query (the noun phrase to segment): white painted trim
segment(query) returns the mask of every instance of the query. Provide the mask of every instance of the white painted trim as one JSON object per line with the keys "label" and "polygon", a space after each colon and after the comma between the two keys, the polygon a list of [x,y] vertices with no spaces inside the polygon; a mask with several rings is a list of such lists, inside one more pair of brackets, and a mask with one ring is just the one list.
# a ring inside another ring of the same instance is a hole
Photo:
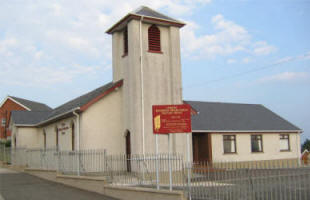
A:
{"label": "white painted trim", "polygon": [[[177,23],[185,25],[187,24],[183,22],[178,20],[172,20],[160,18],[149,16],[145,15],[141,15],[133,13],[129,13],[128,15],[133,15],[142,17],[151,18],[157,20],[165,21],[173,23]],[[166,17],[168,17],[167,15]]]}
{"label": "white painted trim", "polygon": [[35,127],[35,124],[15,124],[16,127]]}
{"label": "white painted trim", "polygon": [[73,113],[75,111],[80,109],[80,107],[76,107],[78,108],[75,108],[67,112],[59,114],[59,115],[54,116],[54,117],[38,123],[39,124],[29,124],[31,125],[27,124],[28,125],[24,124],[16,124],[14,125],[18,127],[19,126],[31,127],[35,127],[43,124],[50,121],[55,119],[59,117],[72,112]]}
{"label": "white painted trim", "polygon": [[20,103],[9,96],[8,96],[1,102],[0,106],[1,108],[3,104],[9,99],[15,103],[21,106],[29,111],[31,111],[31,109]]}
{"label": "white painted trim", "polygon": [[52,118],[50,118],[37,124],[34,125],[38,126],[45,123],[57,118],[64,115],[75,111],[80,109],[80,107],[76,107],[76,108],[70,110],[70,111],[63,113],[60,114],[55,116]]}
{"label": "white painted trim", "polygon": [[294,133],[293,132],[301,133],[304,131],[300,130],[192,130],[192,132],[209,132],[213,133],[212,132],[220,133],[224,132],[223,133],[229,132],[227,133],[245,133],[249,132],[252,133],[277,133],[286,132],[290,132]]}

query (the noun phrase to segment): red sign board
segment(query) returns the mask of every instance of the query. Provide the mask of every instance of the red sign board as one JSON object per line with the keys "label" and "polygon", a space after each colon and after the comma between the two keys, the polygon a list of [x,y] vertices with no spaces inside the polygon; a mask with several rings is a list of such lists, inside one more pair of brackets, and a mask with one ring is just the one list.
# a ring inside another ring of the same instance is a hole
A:
{"label": "red sign board", "polygon": [[153,105],[152,109],[153,113],[153,130],[155,134],[181,133],[187,133],[191,132],[191,109],[190,105],[186,104],[181,104],[183,105]]}

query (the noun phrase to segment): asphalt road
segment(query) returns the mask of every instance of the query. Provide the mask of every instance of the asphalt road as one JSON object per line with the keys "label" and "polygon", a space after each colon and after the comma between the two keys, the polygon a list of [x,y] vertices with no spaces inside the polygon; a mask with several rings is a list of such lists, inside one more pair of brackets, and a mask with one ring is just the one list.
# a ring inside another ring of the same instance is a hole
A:
{"label": "asphalt road", "polygon": [[113,198],[101,195],[96,193],[85,191],[53,182],[48,181],[25,173],[18,173],[11,170],[5,169],[0,167],[0,200],[116,200]]}

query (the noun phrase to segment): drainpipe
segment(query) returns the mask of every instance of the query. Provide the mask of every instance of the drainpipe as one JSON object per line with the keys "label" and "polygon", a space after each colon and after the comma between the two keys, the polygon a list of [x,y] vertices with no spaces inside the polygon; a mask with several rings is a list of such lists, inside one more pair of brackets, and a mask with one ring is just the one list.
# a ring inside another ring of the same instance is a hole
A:
{"label": "drainpipe", "polygon": [[143,59],[142,54],[143,56],[142,45],[142,22],[144,17],[142,15],[140,19],[139,29],[139,33],[140,39],[139,37],[140,43],[140,70],[141,92],[141,106],[142,124],[142,150],[143,156],[145,153],[145,132],[144,115],[144,87],[143,82],[144,84],[143,67]]}
{"label": "drainpipe", "polygon": [[73,111],[73,113],[76,117],[76,125],[77,123],[76,127],[77,127],[76,129],[77,135],[76,139],[77,137],[77,152],[78,156],[77,163],[77,175],[80,176],[80,155],[79,157],[80,153],[79,155],[80,151],[79,153],[80,149],[80,116],[77,112],[76,114],[76,111]]}

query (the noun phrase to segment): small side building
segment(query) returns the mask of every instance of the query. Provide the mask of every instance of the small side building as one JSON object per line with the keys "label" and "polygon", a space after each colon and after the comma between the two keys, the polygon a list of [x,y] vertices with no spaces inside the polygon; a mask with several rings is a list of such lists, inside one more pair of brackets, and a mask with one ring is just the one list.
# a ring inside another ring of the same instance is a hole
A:
{"label": "small side building", "polygon": [[12,135],[15,140],[12,144],[13,147],[40,148],[56,148],[62,150],[95,149],[107,149],[110,154],[125,153],[125,145],[126,133],[122,131],[122,127],[120,123],[122,116],[122,111],[120,106],[123,82],[121,80],[115,83],[111,82],[88,93],[74,99],[48,112],[14,111],[11,118],[11,125]]}
{"label": "small side building", "polygon": [[267,160],[275,160],[296,159],[300,158],[300,134],[302,130],[265,107],[259,104],[248,104],[226,103],[211,102],[189,101],[185,102],[190,104],[194,110],[192,118],[192,133],[193,161],[211,161],[215,162],[232,161],[242,162],[244,161]]}

